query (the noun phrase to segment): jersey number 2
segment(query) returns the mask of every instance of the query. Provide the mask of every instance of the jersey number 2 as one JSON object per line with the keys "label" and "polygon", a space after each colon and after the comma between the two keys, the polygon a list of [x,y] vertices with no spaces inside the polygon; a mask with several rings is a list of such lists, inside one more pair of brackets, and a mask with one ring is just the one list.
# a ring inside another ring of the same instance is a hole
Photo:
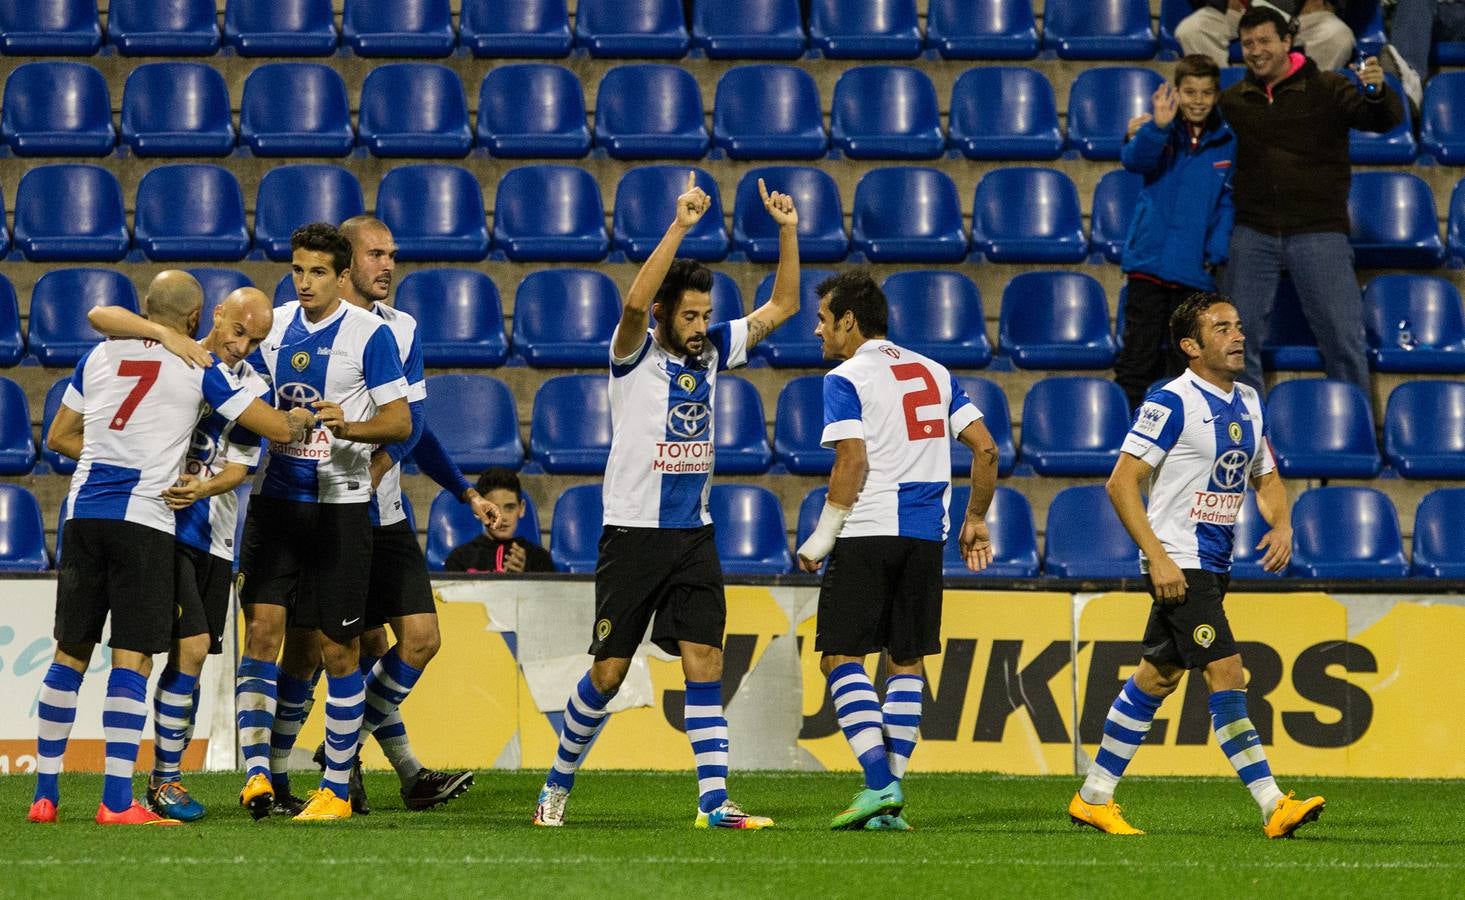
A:
{"label": "jersey number 2", "polygon": [[139,379],[137,383],[128,394],[119,407],[109,426],[110,430],[123,430],[142,400],[158,380],[161,365],[159,361],[124,360],[119,362],[118,373],[119,377]]}
{"label": "jersey number 2", "polygon": [[919,418],[918,409],[923,406],[940,405],[940,390],[928,369],[919,363],[905,363],[891,366],[891,370],[897,381],[920,381],[925,386],[907,391],[902,399],[908,436],[911,441],[942,438],[946,437],[945,419],[941,418],[923,420]]}

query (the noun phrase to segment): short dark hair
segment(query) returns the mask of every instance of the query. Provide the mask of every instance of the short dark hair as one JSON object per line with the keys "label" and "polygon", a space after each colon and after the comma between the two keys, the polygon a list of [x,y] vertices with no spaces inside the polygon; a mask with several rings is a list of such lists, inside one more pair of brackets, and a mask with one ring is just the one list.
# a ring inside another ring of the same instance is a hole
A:
{"label": "short dark hair", "polygon": [[480,475],[476,483],[475,488],[480,495],[486,496],[492,490],[505,490],[513,492],[516,497],[522,497],[522,490],[520,481],[516,473],[511,469],[500,467],[494,467],[486,470]]}
{"label": "short dark hair", "polygon": [[1180,342],[1187,337],[1200,344],[1204,343],[1199,321],[1200,315],[1212,306],[1220,304],[1228,304],[1232,302],[1230,298],[1217,292],[1194,292],[1185,298],[1170,317],[1171,346],[1176,352],[1180,352]]}
{"label": "short dark hair", "polygon": [[1275,8],[1267,6],[1260,6],[1252,5],[1241,17],[1238,24],[1238,33],[1254,29],[1268,23],[1273,24],[1278,38],[1295,37],[1294,21]]}
{"label": "short dark hair", "polygon": [[653,304],[659,304],[662,308],[662,319],[668,321],[673,318],[685,292],[689,290],[709,294],[713,285],[713,272],[697,260],[681,258],[674,259],[653,299]]}
{"label": "short dark hair", "polygon": [[324,222],[316,222],[299,227],[291,234],[291,247],[292,253],[297,250],[320,252],[330,255],[334,271],[338,275],[350,268],[352,253],[351,244],[336,227]]}
{"label": "short dark hair", "polygon": [[1208,78],[1214,80],[1219,86],[1220,78],[1220,70],[1216,63],[1209,57],[1201,54],[1189,54],[1177,61],[1174,71],[1173,82],[1178,88],[1184,78]]}
{"label": "short dark hair", "polygon": [[847,312],[852,312],[862,334],[868,337],[886,336],[888,313],[887,297],[868,270],[855,269],[828,277],[816,286],[816,295],[820,298],[829,297],[830,312],[833,319],[838,320]]}

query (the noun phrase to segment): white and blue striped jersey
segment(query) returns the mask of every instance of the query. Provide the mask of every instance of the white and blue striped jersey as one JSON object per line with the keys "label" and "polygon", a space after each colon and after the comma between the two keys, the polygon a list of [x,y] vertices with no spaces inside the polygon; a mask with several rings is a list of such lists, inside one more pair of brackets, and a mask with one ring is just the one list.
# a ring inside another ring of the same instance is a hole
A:
{"label": "white and blue striped jersey", "polygon": [[[277,409],[288,410],[324,399],[340,404],[347,421],[363,421],[372,418],[381,405],[409,396],[397,346],[390,329],[378,316],[343,301],[334,313],[318,323],[310,323],[294,300],[276,309],[270,333],[249,361],[271,385]],[[286,444],[270,443],[268,456],[254,483],[253,494],[302,502],[337,503],[368,503],[371,492],[369,465],[373,444],[336,439],[325,427],[315,427],[303,440]]]}
{"label": "white and blue striped jersey", "polygon": [[713,413],[717,373],[747,364],[747,322],[745,318],[710,325],[702,354],[695,358],[676,357],[654,340],[650,330],[638,351],[624,359],[612,358],[609,387],[612,422],[612,441],[603,490],[603,524],[628,527],[694,528],[709,524],[708,499],[714,466]]}
{"label": "white and blue striped jersey", "polygon": [[[260,462],[263,439],[246,428],[230,421],[216,411],[208,410],[194,429],[182,472],[204,480],[218,476],[229,462],[240,464],[252,470]],[[232,562],[235,556],[235,538],[238,510],[238,497],[234,490],[199,500],[175,513],[175,538],[178,542]],[[270,388],[245,360],[228,370],[249,395],[270,404],[272,400]]]}
{"label": "white and blue striped jersey", "polygon": [[1188,370],[1147,396],[1121,449],[1153,467],[1146,515],[1157,537],[1172,561],[1182,569],[1199,569],[1221,573],[1230,572],[1234,523],[1244,501],[1249,481],[1274,470],[1260,399],[1253,388],[1238,382],[1228,394]]}
{"label": "white and blue striped jersey", "polygon": [[219,364],[203,369],[192,368],[154,341],[114,340],[98,344],[79,362],[61,403],[82,415],[84,424],[83,448],[66,501],[71,519],[112,519],[133,522],[174,535],[175,515],[164,503],[162,493],[178,479],[194,427],[204,413],[216,413],[228,421],[237,418],[254,398]]}
{"label": "white and blue striped jersey", "polygon": [[948,370],[939,363],[881,338],[865,341],[852,356],[825,375],[823,383],[824,421],[821,444],[832,449],[840,440],[859,439],[865,442],[868,471],[866,480],[838,537],[896,536],[943,542],[949,529],[947,509],[951,484],[950,439],[982,416]]}
{"label": "white and blue striped jersey", "polygon": [[[408,388],[407,398],[410,404],[426,400],[426,392],[423,356],[416,320],[409,314],[377,301],[371,310],[385,322],[395,339]],[[406,519],[401,496],[401,466],[398,462],[383,476],[371,500],[370,512],[373,526],[387,526]]]}

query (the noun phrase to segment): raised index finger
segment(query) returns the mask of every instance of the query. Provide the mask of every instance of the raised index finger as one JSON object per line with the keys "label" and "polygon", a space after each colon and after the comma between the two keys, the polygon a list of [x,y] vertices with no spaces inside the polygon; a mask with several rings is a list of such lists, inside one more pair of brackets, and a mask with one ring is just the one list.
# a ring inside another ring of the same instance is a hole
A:
{"label": "raised index finger", "polygon": [[761,198],[766,204],[770,198],[765,185],[764,179],[760,177],[757,182]]}
{"label": "raised index finger", "polygon": [[691,192],[696,186],[696,176],[695,171],[689,169],[685,192],[684,193]]}

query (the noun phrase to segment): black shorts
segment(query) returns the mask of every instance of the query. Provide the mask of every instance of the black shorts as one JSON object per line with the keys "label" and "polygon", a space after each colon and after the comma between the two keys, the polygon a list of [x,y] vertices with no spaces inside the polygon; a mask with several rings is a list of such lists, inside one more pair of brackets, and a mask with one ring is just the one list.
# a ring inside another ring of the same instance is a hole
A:
{"label": "black shorts", "polygon": [[110,648],[149,654],[165,652],[170,648],[174,621],[174,535],[137,523],[108,519],[68,519],[63,530],[64,550],[58,580],[54,638],[61,644],[94,644],[100,641],[107,616],[111,614]]}
{"label": "black shorts", "polygon": [[291,626],[319,630],[336,643],[345,643],[361,635],[371,570],[372,532],[367,503],[339,504],[312,503],[257,496],[249,504],[243,537],[239,578],[241,605],[266,604],[287,607]]}
{"label": "black shorts", "polygon": [[650,640],[668,654],[679,655],[679,641],[721,647],[726,622],[726,606],[720,561],[716,549],[712,525],[689,529],[644,528],[605,526],[600,540],[596,577],[596,622],[589,652],[597,658],[632,658],[654,616]]}
{"label": "black shorts", "polygon": [[[1201,668],[1212,662],[1238,653],[1223,603],[1230,575],[1196,569],[1184,569],[1187,586],[1185,601],[1177,604],[1165,604],[1157,601],[1153,604],[1142,642],[1142,657],[1157,665],[1175,665],[1190,669]],[[1153,585],[1146,574],[1146,584],[1153,597]]]}
{"label": "black shorts", "polygon": [[173,638],[180,639],[207,633],[210,637],[210,654],[221,654],[229,606],[231,584],[233,579],[232,562],[210,553],[181,543],[175,543],[175,597],[177,618]]}
{"label": "black shorts", "polygon": [[892,536],[837,538],[822,580],[818,605],[815,649],[823,653],[856,657],[887,650],[894,661],[908,661],[939,652],[943,590],[943,542]]}
{"label": "black shorts", "polygon": [[372,528],[372,555],[369,587],[366,603],[365,624],[367,628],[380,627],[390,619],[417,614],[435,614],[434,598],[424,556],[413,531],[405,519],[394,524]]}

